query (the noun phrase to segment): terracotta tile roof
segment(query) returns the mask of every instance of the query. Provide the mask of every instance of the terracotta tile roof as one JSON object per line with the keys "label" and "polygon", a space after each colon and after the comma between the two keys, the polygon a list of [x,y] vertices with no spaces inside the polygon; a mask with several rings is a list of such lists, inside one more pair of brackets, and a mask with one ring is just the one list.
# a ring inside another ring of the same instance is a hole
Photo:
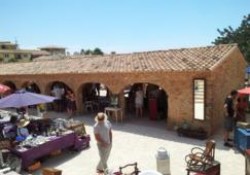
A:
{"label": "terracotta tile roof", "polygon": [[3,49],[5,50],[0,50],[0,53],[3,54],[16,54],[20,53],[27,54],[32,54],[32,53],[37,51],[35,50],[21,49]]}
{"label": "terracotta tile roof", "polygon": [[82,73],[111,72],[168,72],[199,71],[205,71],[209,70],[216,65],[232,50],[238,45],[234,44],[225,44],[223,45],[212,46],[204,47],[190,48],[178,49],[162,50],[158,51],[142,52],[127,54],[119,54],[99,56],[76,56],[66,57],[60,60],[50,60],[33,62],[21,63],[0,64],[0,75],[17,74],[45,74],[68,73]]}

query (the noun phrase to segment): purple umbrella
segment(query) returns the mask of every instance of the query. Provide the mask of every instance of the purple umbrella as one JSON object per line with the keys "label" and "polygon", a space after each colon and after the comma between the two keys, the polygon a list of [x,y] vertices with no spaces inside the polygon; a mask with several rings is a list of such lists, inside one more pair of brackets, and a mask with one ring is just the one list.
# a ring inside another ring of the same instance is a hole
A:
{"label": "purple umbrella", "polygon": [[0,100],[0,108],[4,108],[13,107],[19,108],[25,106],[26,106],[39,104],[52,102],[57,98],[55,97],[44,95],[33,93],[21,90],[16,92],[1,99]]}

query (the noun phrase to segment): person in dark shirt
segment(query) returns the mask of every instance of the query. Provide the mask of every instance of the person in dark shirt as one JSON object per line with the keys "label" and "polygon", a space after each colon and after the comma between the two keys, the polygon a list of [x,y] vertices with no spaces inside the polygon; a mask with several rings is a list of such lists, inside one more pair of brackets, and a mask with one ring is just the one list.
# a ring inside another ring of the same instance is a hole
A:
{"label": "person in dark shirt", "polygon": [[15,140],[17,133],[17,124],[16,126],[18,119],[19,118],[15,115],[12,115],[10,119],[10,122],[4,125],[3,131],[2,131],[5,139],[6,138],[11,140]]}
{"label": "person in dark shirt", "polygon": [[237,92],[236,90],[232,90],[229,96],[226,97],[224,104],[224,113],[225,117],[224,122],[224,146],[231,147],[233,147],[233,145],[229,142],[233,140],[229,138],[229,133],[233,131],[234,121],[235,116],[236,118],[236,102]]}

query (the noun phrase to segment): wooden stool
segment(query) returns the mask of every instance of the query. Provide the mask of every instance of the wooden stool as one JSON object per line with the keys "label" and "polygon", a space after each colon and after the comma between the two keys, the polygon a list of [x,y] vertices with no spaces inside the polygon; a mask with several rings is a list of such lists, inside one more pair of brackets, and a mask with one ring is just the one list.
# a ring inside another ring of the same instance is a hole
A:
{"label": "wooden stool", "polygon": [[57,169],[51,168],[43,168],[42,172],[43,174],[44,175],[61,175],[62,173],[62,171]]}

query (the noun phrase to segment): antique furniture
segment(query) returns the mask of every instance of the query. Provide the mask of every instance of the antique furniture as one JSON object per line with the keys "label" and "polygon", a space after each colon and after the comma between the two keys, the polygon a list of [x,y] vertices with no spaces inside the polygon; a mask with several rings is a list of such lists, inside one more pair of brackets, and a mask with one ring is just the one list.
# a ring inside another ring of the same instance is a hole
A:
{"label": "antique furniture", "polygon": [[84,107],[86,111],[92,112],[96,110],[99,110],[99,104],[97,102],[93,101],[85,101],[84,103]]}
{"label": "antique furniture", "polygon": [[189,173],[193,173],[191,174],[195,173],[195,175],[220,175],[220,162],[216,161],[212,161],[211,164],[206,164],[203,169],[202,169],[195,167],[187,167],[186,172],[187,170],[187,175],[192,175]]}
{"label": "antique furniture", "polygon": [[115,107],[106,107],[104,111],[108,116],[113,117],[115,118],[116,124],[119,120],[119,118],[122,123],[123,119],[123,113],[121,108]]}
{"label": "antique furniture", "polygon": [[197,169],[204,170],[207,166],[208,165],[212,165],[212,164],[214,160],[215,150],[215,146],[216,144],[214,140],[209,140],[206,142],[206,146],[205,149],[203,149],[199,147],[195,147],[191,149],[191,153],[186,156],[185,158],[186,164],[187,162],[187,167],[190,169]]}
{"label": "antique furniture", "polygon": [[57,169],[53,168],[43,168],[42,172],[43,174],[41,175],[61,175],[62,174],[62,170]]}
{"label": "antique furniture", "polygon": [[119,168],[119,172],[112,173],[115,175],[138,175],[140,172],[137,165],[138,165],[136,161],[135,163],[127,164],[124,166],[120,166]]}

